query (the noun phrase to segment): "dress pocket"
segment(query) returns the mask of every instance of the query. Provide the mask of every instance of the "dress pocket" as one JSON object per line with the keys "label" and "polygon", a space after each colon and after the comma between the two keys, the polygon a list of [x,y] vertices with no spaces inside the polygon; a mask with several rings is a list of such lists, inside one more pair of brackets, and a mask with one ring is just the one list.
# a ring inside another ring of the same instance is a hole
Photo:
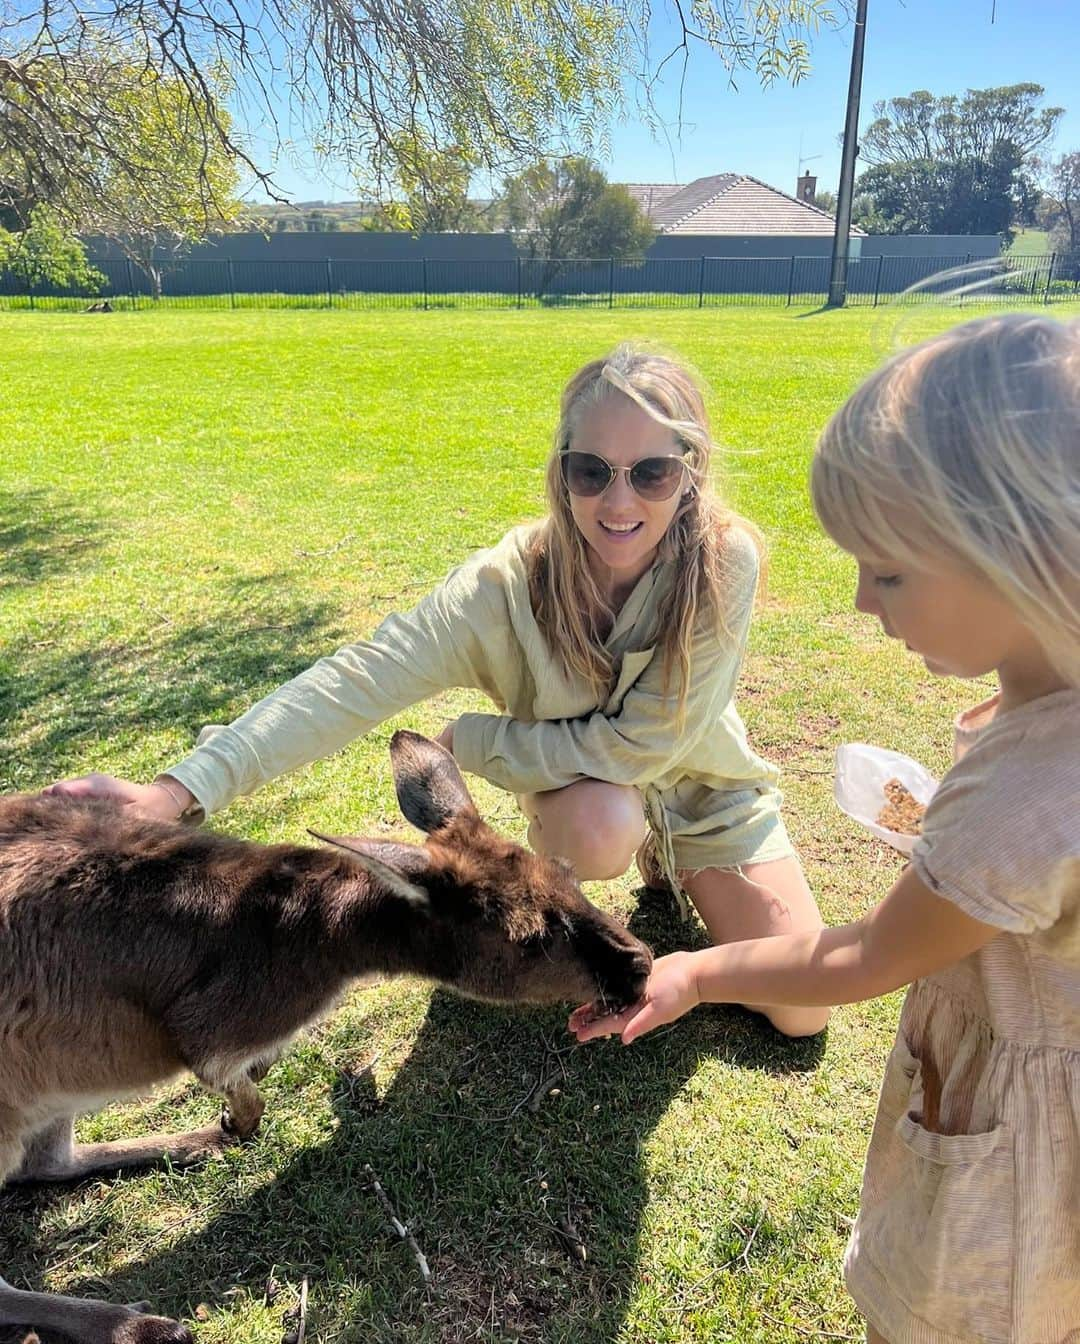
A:
{"label": "dress pocket", "polygon": [[893,1060],[901,1077],[911,1069],[908,1100],[890,1130],[876,1129],[868,1157],[863,1204],[859,1218],[860,1254],[866,1254],[894,1292],[919,1317],[934,1324],[945,1335],[976,1338],[987,1344],[1014,1344],[1011,1330],[1014,1262],[1015,1157],[1012,1132],[1002,1124],[980,1133],[941,1134],[923,1124],[923,1068],[905,1047]]}
{"label": "dress pocket", "polygon": [[991,1155],[1009,1136],[1006,1126],[1000,1125],[989,1131],[975,1134],[946,1135],[927,1130],[909,1113],[901,1117],[897,1126],[898,1135],[914,1156],[935,1165],[948,1166],[980,1162]]}

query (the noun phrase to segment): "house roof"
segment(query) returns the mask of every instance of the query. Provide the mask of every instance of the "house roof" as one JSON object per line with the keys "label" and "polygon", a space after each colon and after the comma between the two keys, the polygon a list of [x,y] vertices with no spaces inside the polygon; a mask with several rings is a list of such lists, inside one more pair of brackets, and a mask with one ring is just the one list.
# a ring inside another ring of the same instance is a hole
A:
{"label": "house roof", "polygon": [[[832,236],[835,220],[826,212],[746,174],[719,174],[700,178],[685,186],[669,184],[625,184],[661,234],[723,235],[783,235]],[[863,231],[853,226],[851,234],[863,237]]]}
{"label": "house roof", "polygon": [[631,195],[635,199],[646,214],[651,216],[655,208],[671,196],[685,190],[684,185],[678,184],[621,183]]}

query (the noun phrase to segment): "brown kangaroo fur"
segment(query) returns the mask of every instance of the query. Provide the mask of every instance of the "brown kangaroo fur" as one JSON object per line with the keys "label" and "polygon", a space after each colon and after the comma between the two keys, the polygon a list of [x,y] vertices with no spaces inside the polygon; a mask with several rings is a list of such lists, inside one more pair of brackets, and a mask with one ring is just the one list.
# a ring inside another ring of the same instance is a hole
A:
{"label": "brown kangaroo fur", "polygon": [[[260,844],[141,818],[109,802],[33,796],[0,797],[0,1181],[66,1181],[159,1162],[189,1163],[255,1132],[264,1106],[256,1085],[296,1032],[327,1011],[352,981],[364,976],[420,975],[480,999],[504,1002],[596,1001],[607,1006],[631,1003],[642,990],[652,961],[649,949],[583,898],[570,868],[501,839],[480,819],[451,755],[416,733],[397,732],[390,746],[398,799],[406,818],[429,835],[424,845],[352,838],[324,848]],[[85,1145],[73,1143],[73,1116],[186,1071],[226,1099],[221,1122],[193,1132]],[[57,1330],[85,1344],[191,1344],[186,1326],[132,1307],[19,1290],[0,1280],[0,1323]]]}

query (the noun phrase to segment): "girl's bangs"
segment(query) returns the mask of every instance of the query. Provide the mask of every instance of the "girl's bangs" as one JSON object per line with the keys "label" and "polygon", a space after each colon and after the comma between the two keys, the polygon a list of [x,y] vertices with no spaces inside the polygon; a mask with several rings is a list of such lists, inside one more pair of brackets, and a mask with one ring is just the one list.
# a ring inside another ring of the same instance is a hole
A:
{"label": "girl's bangs", "polygon": [[911,538],[902,534],[895,524],[897,510],[880,496],[861,485],[855,472],[828,459],[819,449],[813,460],[810,485],[814,509],[824,529],[841,549],[867,562],[878,561],[892,563],[911,552]]}

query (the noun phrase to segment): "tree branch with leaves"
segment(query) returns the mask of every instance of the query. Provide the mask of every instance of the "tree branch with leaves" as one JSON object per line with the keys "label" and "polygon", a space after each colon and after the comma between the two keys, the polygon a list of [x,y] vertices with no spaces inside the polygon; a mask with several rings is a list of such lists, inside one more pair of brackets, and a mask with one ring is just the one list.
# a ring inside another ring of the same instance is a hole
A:
{"label": "tree branch with leaves", "polygon": [[[836,22],[828,0],[694,0],[676,5],[681,37],[657,60],[650,46],[650,0],[263,0],[253,8],[228,0],[107,0],[89,7],[78,0],[24,0],[17,6],[0,8],[0,188],[8,199],[48,199],[62,209],[69,189],[86,198],[106,161],[112,184],[156,170],[139,157],[121,95],[126,72],[177,91],[184,131],[201,142],[208,165],[222,152],[277,199],[271,163],[256,155],[239,126],[261,126],[280,149],[286,117],[327,157],[349,163],[374,195],[384,198],[398,175],[401,144],[429,144],[439,153],[460,145],[482,169],[501,173],[555,147],[600,148],[628,77],[637,84],[646,108],[651,107],[655,76],[668,59],[698,48],[719,59],[731,76],[746,69],[766,84],[778,77],[798,81],[809,67],[809,42],[820,25]],[[199,171],[199,198],[210,221],[218,198],[212,173]]]}
{"label": "tree branch with leaves", "polygon": [[1080,254],[1080,151],[1072,151],[1052,160],[1040,161],[1037,167],[1037,177],[1042,195],[1036,214],[1037,220],[1048,231],[1051,250]]}
{"label": "tree branch with leaves", "polygon": [[500,204],[522,257],[534,263],[532,290],[538,298],[547,293],[555,277],[573,260],[611,259],[617,262],[640,261],[657,234],[653,226],[624,186],[609,183],[603,171],[581,156],[539,161],[505,182]]}
{"label": "tree branch with leaves", "polygon": [[938,97],[924,90],[875,104],[875,118],[860,136],[860,157],[868,166],[856,182],[856,191],[864,202],[864,215],[878,221],[879,231],[891,233],[997,233],[1010,240],[1014,225],[1029,214],[1035,201],[1032,175],[1036,149],[1053,136],[1064,109],[1039,107],[1045,91],[1039,84],[1025,83]]}

